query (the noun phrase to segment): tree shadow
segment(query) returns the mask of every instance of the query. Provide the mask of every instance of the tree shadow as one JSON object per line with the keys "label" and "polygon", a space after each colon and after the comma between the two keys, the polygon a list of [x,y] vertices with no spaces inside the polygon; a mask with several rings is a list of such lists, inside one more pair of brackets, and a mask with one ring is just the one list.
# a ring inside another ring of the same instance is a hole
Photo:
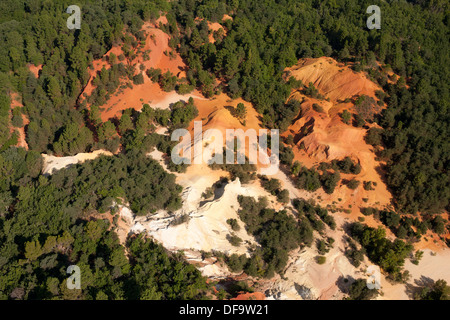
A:
{"label": "tree shadow", "polygon": [[236,117],[236,109],[232,106],[230,106],[228,105],[223,107],[227,110],[228,110],[233,117]]}
{"label": "tree shadow", "polygon": [[213,187],[213,198],[209,197],[208,199],[199,202],[200,207],[209,202],[215,201],[223,196],[225,187],[226,187],[229,183],[230,182],[228,178],[222,176],[221,178],[214,183],[211,187],[212,189]]}
{"label": "tree shadow", "polygon": [[348,293],[350,288],[351,284],[355,282],[357,280],[350,276],[344,277],[342,274],[336,281],[336,283],[335,283],[340,291],[344,293]]}
{"label": "tree shadow", "polygon": [[425,288],[430,288],[434,285],[435,281],[432,279],[428,277],[422,275],[419,279],[415,279],[413,284],[408,283],[405,285],[406,289],[406,293],[410,298],[414,298],[415,295]]}
{"label": "tree shadow", "polygon": [[294,136],[294,143],[297,144],[300,140],[308,135],[310,130],[309,128],[313,127],[315,122],[315,119],[311,118],[308,122],[306,122],[300,130],[300,132],[296,133]]}
{"label": "tree shadow", "polygon": [[353,237],[351,235],[351,228],[353,224],[352,222],[345,221],[342,226],[343,231],[351,238],[353,239]]}

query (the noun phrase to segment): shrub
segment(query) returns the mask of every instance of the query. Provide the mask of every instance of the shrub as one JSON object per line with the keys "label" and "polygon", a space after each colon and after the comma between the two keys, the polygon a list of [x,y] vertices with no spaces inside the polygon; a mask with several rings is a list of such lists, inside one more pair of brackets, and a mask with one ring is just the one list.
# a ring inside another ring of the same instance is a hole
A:
{"label": "shrub", "polygon": [[325,113],[325,112],[322,106],[318,104],[314,103],[312,106],[313,110],[314,110],[319,113]]}
{"label": "shrub", "polygon": [[317,256],[316,258],[316,262],[321,265],[326,263],[326,257],[324,256]]}
{"label": "shrub", "polygon": [[374,289],[369,289],[367,286],[367,281],[364,279],[357,279],[356,281],[351,284],[349,291],[349,299],[352,300],[369,300],[376,297],[379,293],[378,290]]}
{"label": "shrub", "polygon": [[341,116],[342,119],[345,124],[349,124],[352,116],[350,112],[349,111],[345,109],[342,113]]}
{"label": "shrub", "polygon": [[239,237],[233,234],[227,236],[227,240],[234,246],[239,247],[241,244],[243,240]]}
{"label": "shrub", "polygon": [[226,221],[231,227],[233,231],[239,231],[240,229],[240,227],[238,223],[237,219],[233,219],[231,218]]}
{"label": "shrub", "polygon": [[373,183],[370,181],[364,181],[363,184],[363,186],[366,191],[370,191],[375,190],[373,186],[372,187]]}
{"label": "shrub", "polygon": [[133,75],[133,80],[132,80],[135,85],[139,85],[144,83],[144,78],[142,74],[143,73],[140,73],[138,74],[134,76]]}
{"label": "shrub", "polygon": [[346,184],[346,186],[350,189],[354,190],[355,189],[360,185],[360,181],[359,181],[355,179],[353,179],[349,180]]}

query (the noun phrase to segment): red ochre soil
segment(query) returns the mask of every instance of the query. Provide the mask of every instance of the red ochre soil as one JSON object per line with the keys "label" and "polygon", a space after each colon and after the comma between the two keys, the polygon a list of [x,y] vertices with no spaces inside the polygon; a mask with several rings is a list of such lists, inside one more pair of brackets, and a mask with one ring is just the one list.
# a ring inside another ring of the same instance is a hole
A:
{"label": "red ochre soil", "polygon": [[264,294],[260,292],[256,292],[252,293],[246,292],[248,293],[241,293],[236,297],[229,300],[265,300],[265,298],[266,298]]}
{"label": "red ochre soil", "polygon": [[[306,85],[313,83],[320,93],[330,101],[314,99],[306,96],[299,90],[294,91],[289,99],[296,99],[303,102],[301,106],[302,113],[282,136],[293,135],[295,144],[293,150],[296,160],[309,167],[336,159],[343,159],[347,156],[360,163],[362,170],[357,176],[341,174],[341,179],[354,178],[362,182],[356,190],[352,190],[343,185],[338,186],[331,196],[321,190],[317,191],[325,204],[335,203],[337,207],[347,208],[351,205],[351,215],[355,218],[361,215],[358,208],[371,206],[380,207],[388,205],[391,200],[391,195],[383,181],[379,168],[380,164],[376,159],[371,146],[366,143],[364,139],[367,129],[354,127],[343,123],[340,115],[344,109],[355,112],[353,102],[341,102],[347,99],[353,100],[362,94],[375,98],[375,91],[382,89],[370,80],[364,73],[356,73],[348,67],[338,63],[332,58],[323,57],[314,59],[302,59],[294,66],[285,70],[285,78],[294,77],[300,80]],[[363,189],[363,181],[374,181],[377,185],[374,191],[367,191]],[[323,108],[323,113],[315,111],[312,106],[315,102]],[[363,203],[364,198],[369,200]]]}
{"label": "red ochre soil", "polygon": [[[122,110],[129,108],[140,110],[144,103],[148,103],[153,107],[161,102],[169,102],[162,104],[166,105],[183,99],[187,100],[190,95],[182,96],[178,95],[174,92],[164,92],[157,83],[153,83],[148,77],[145,72],[142,72],[144,77],[144,84],[138,85],[133,85],[134,88],[118,89],[104,105],[100,106],[104,110],[101,115],[102,121],[105,121],[115,116],[119,116]],[[144,52],[147,50],[151,50],[149,55],[150,59],[144,62],[142,55],[138,55],[131,63],[136,65],[136,70],[140,70],[140,64],[144,65],[146,70],[150,68],[161,69],[163,73],[169,71],[181,79],[185,76],[186,66],[179,55],[175,53],[174,57],[170,58],[165,52],[173,51],[168,44],[169,40],[169,36],[160,29],[156,28],[152,23],[145,23],[143,28],[147,33],[145,44],[140,50]],[[90,95],[95,88],[92,84],[92,80],[103,67],[110,68],[106,58],[93,61],[94,68],[89,71],[91,78],[82,95]],[[115,46],[104,55],[109,56],[112,52],[117,56],[123,53],[120,46]],[[196,90],[191,94],[200,98],[202,97]],[[166,22],[165,17],[161,17],[157,23],[162,23]]]}

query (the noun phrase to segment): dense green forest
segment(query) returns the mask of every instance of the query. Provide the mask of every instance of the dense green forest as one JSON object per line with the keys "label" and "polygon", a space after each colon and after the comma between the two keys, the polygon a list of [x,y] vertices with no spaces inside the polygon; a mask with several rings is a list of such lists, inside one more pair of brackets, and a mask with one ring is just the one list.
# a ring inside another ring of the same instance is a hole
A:
{"label": "dense green forest", "polygon": [[[167,174],[156,161],[131,151],[125,155],[110,157],[105,156],[83,164],[60,170],[49,177],[41,175],[41,156],[33,151],[28,152],[20,148],[10,148],[0,154],[1,173],[0,184],[0,299],[198,299],[206,296],[209,288],[204,279],[194,267],[185,263],[181,257],[168,255],[164,248],[143,237],[129,238],[125,248],[120,244],[114,228],[119,218],[117,205],[126,200],[136,214],[143,214],[163,208],[170,210],[179,208],[181,187],[176,185],[173,174]],[[65,284],[67,267],[73,263],[81,268],[82,290],[68,290]],[[95,219],[96,213],[107,211],[113,215],[112,224],[107,220]]]}
{"label": "dense green forest", "polygon": [[261,246],[254,249],[249,259],[245,254],[241,255],[234,254],[228,257],[226,261],[230,270],[234,272],[238,272],[243,270],[247,274],[254,277],[265,277],[270,278],[274,276],[275,272],[282,273],[287,265],[290,251],[303,246],[311,246],[313,239],[313,229],[308,219],[303,215],[296,217],[289,215],[287,211],[283,210],[279,212],[267,208],[267,198],[261,198],[257,200],[251,197],[240,196],[238,198],[240,206],[239,217],[245,224],[246,231],[255,237]]}
{"label": "dense green forest", "polygon": [[[132,76],[117,63],[110,74],[99,74],[98,87],[90,99],[98,104],[89,109],[78,99],[88,80],[93,60],[101,58],[113,45],[126,43],[131,35],[138,40],[143,21],[155,20],[162,12],[167,14],[169,24],[162,28],[172,36],[171,47],[176,47],[189,66],[185,88],[176,87],[169,74],[156,77],[165,90],[190,90],[196,86],[207,98],[221,92],[251,101],[261,115],[263,125],[284,130],[299,113],[299,103],[285,101],[292,89],[301,85],[296,80],[283,81],[283,70],[305,57],[331,56],[345,62],[353,62],[355,70],[367,72],[385,91],[381,98],[388,106],[375,120],[382,128],[369,130],[366,139],[385,163],[386,184],[393,191],[396,212],[434,214],[449,208],[450,187],[448,170],[450,157],[449,134],[449,9],[447,0],[384,1],[376,0],[215,0],[143,1],[139,0],[77,1],[82,10],[81,30],[69,30],[66,25],[68,0],[3,0],[0,4],[0,282],[0,296],[5,299],[44,298],[125,299],[152,298],[171,299],[203,297],[207,287],[200,274],[177,257],[170,256],[158,245],[144,238],[129,239],[127,255],[106,222],[89,218],[93,213],[107,211],[122,199],[128,202],[135,214],[145,214],[162,208],[173,210],[180,206],[180,186],[156,163],[143,154],[154,146],[167,152],[171,143],[153,132],[153,122],[174,128],[184,127],[198,114],[192,103],[177,104],[170,110],[162,112],[145,107],[139,115],[129,108],[117,123],[99,121],[100,102],[119,85],[111,75]],[[322,231],[326,222],[331,228],[334,223],[324,211],[302,201],[295,203],[301,219],[293,223],[290,215],[265,210],[256,203],[242,199],[241,219],[266,248],[248,260],[234,256],[236,266],[251,275],[270,276],[284,268],[289,250],[312,242],[312,229]],[[410,248],[401,241],[392,243],[378,230],[357,226],[352,234],[363,246],[371,260],[381,265],[397,280],[402,278],[401,265]],[[49,177],[41,175],[41,152],[66,156],[103,147],[114,152],[121,146],[121,154],[62,170]],[[332,174],[325,167],[322,176],[310,169],[300,167],[296,173],[298,186],[307,190],[321,187],[332,193],[340,178],[336,169]],[[82,294],[64,290],[65,266],[73,263],[80,264],[87,281]],[[388,212],[381,214],[381,220],[402,238],[417,236],[404,226],[428,227],[413,219],[397,223],[397,216]],[[382,29],[367,30],[365,8],[374,4],[381,6]],[[220,22],[225,13],[234,18],[223,23],[227,36],[215,34],[216,42],[209,44],[207,20]],[[21,112],[31,121],[25,126],[26,138],[30,151],[14,148],[18,138],[9,128],[21,127]],[[281,146],[282,163],[292,165],[293,156],[288,147]],[[10,111],[12,93],[17,93],[24,107]],[[38,79],[29,70],[27,64],[43,65]],[[442,232],[443,221],[433,217],[430,227]],[[391,83],[384,71],[392,69],[399,77],[398,81]],[[234,175],[250,179],[249,171],[237,170]],[[133,76],[131,80],[138,85],[142,79]],[[186,168],[172,167],[178,172]]]}
{"label": "dense green forest", "polygon": [[408,257],[414,246],[396,238],[393,242],[386,238],[386,230],[381,227],[375,229],[361,224],[357,222],[352,224],[350,227],[350,235],[359,242],[366,252],[369,259],[374,263],[380,266],[380,268],[389,274],[389,278],[395,281],[403,281],[407,280],[408,272],[403,270],[403,266],[406,258]]}

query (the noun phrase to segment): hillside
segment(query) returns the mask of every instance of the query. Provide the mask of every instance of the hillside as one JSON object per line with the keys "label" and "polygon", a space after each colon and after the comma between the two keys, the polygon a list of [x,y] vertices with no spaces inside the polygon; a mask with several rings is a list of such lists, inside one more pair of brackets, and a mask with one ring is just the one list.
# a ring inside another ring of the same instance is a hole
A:
{"label": "hillside", "polygon": [[[32,0],[28,1],[2,0],[0,7],[0,300],[173,300],[185,305],[166,304],[165,315],[218,311],[205,300],[263,300],[450,300],[450,213],[449,74],[449,1],[403,1],[231,0],[125,0],[103,1],[82,0],[68,8],[67,1]],[[242,158],[239,143],[225,146],[226,133],[238,130],[247,136]],[[277,135],[268,134],[269,148],[258,154],[258,141],[251,136],[269,130],[279,131],[279,151]],[[381,29],[371,27],[370,9],[381,12]],[[196,310],[191,300],[203,300]],[[282,314],[270,308],[270,316]],[[374,289],[369,280],[380,282]],[[202,163],[196,161],[201,150]]]}

